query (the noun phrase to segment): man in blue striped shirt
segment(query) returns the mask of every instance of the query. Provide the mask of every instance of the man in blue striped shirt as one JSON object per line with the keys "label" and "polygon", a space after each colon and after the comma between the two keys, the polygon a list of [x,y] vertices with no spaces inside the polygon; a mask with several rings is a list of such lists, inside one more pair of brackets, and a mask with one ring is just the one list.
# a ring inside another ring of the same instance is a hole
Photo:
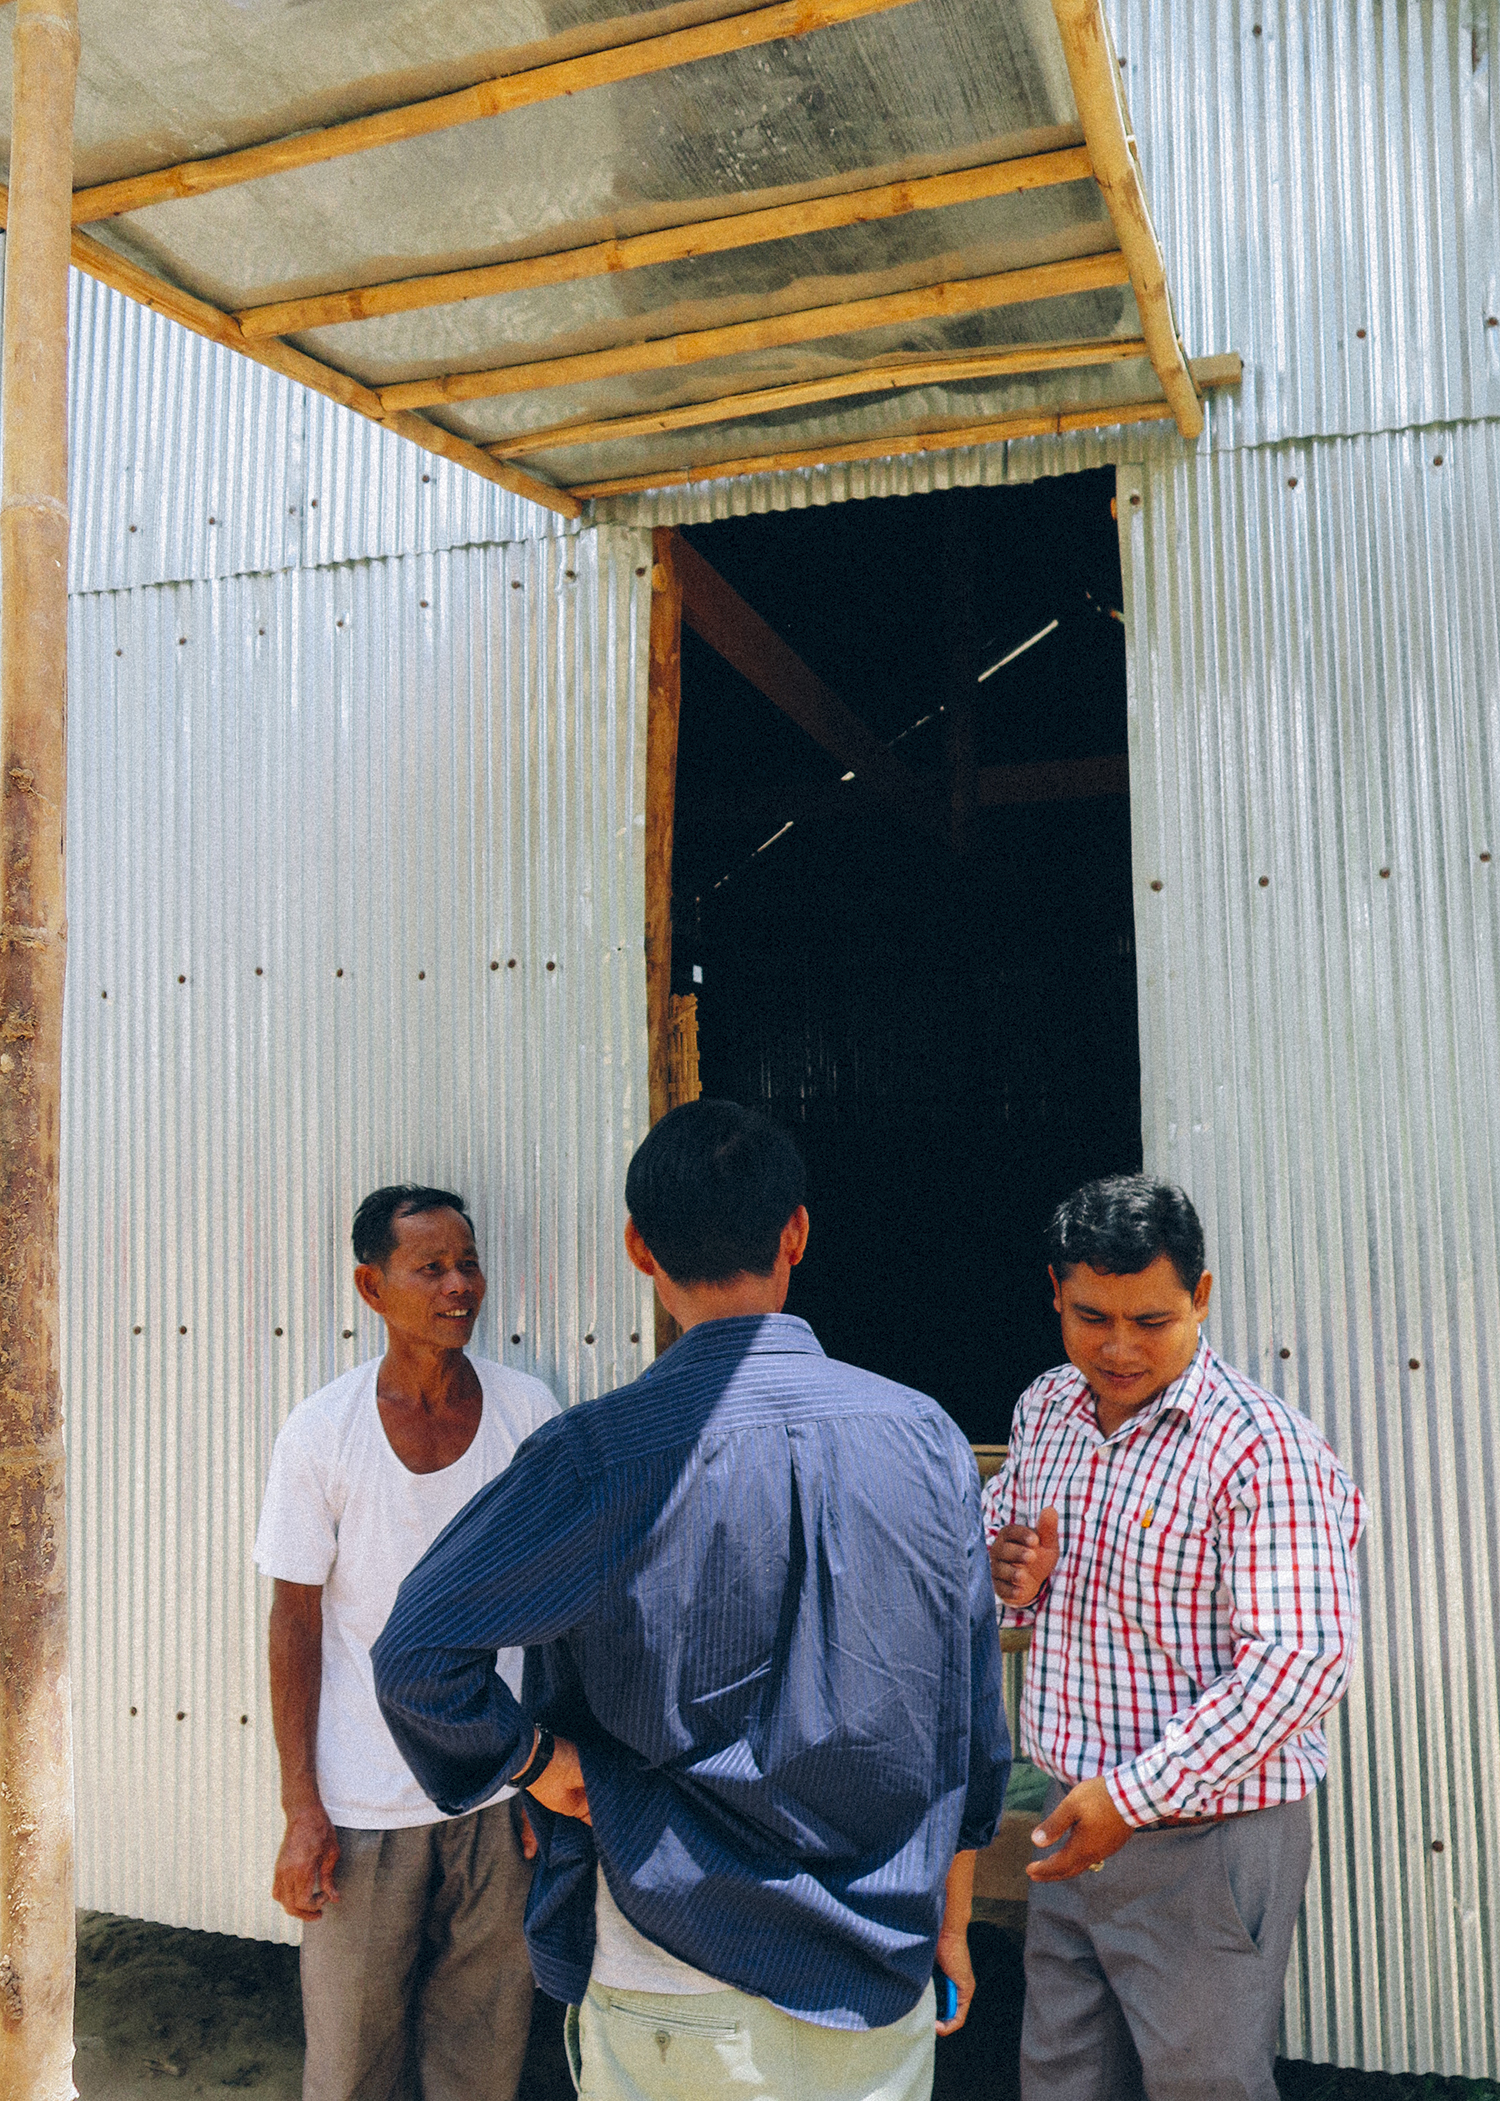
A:
{"label": "man in blue striped shirt", "polygon": [[[1009,1767],[996,1622],[973,1457],[953,1422],[928,1398],[824,1357],[806,1324],[781,1312],[808,1234],[801,1162],[785,1133],[732,1103],[704,1101],[677,1108],[648,1135],[628,1171],[626,1247],[683,1329],[682,1339],[636,1382],[541,1427],[408,1575],[373,1654],[379,1703],[412,1771],[446,1814],[460,1813],[506,1779],[530,1792],[542,1855],[526,1918],[537,1982],[578,2009],[568,2027],[588,2101],[651,2097],[925,2101],[933,2079],[934,1957],[958,1986],[957,2028],[974,1990],[966,1943],[975,1850],[994,1835]],[[517,1643],[529,1649],[520,1704],[493,1670],[495,1650]]]}

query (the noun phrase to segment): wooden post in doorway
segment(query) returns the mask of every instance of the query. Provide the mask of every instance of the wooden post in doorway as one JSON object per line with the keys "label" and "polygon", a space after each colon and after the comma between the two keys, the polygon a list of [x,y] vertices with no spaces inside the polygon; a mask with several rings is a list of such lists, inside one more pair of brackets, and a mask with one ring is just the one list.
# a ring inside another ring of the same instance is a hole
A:
{"label": "wooden post in doorway", "polygon": [[[668,528],[654,531],[647,725],[645,889],[649,1099],[649,1121],[654,1125],[669,1107],[668,1072],[672,958],[672,874],[676,779],[681,693],[682,584],[676,556],[676,534]],[[658,1354],[670,1346],[679,1331],[658,1298],[655,1303],[655,1340]]]}
{"label": "wooden post in doorway", "polygon": [[14,89],[3,334],[3,459],[0,463],[0,1534],[6,1555],[0,1619],[0,2092],[10,2101],[65,2101],[72,2091],[74,1948],[71,1751],[64,1453],[59,1389],[58,1188],[62,1026],[66,935],[64,876],[67,588],[67,337],[74,92],[78,60],[77,0],[19,0],[14,31]]}

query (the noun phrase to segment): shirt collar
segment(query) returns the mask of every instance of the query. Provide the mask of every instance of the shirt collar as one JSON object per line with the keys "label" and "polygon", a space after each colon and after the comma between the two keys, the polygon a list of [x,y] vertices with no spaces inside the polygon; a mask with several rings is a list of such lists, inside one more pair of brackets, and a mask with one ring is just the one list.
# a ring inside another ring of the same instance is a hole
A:
{"label": "shirt collar", "polygon": [[821,1357],[825,1354],[807,1322],[799,1317],[783,1314],[749,1314],[698,1323],[681,1336],[655,1364],[664,1365],[750,1355],[795,1354]]}
{"label": "shirt collar", "polygon": [[[1139,1424],[1171,1411],[1190,1418],[1197,1403],[1209,1385],[1214,1357],[1206,1338],[1201,1331],[1193,1358],[1182,1374],[1159,1394],[1149,1406],[1127,1420],[1114,1435],[1123,1435]],[[1096,1431],[1098,1427],[1094,1396],[1085,1375],[1074,1366],[1075,1381],[1069,1404],[1075,1413],[1085,1416]]]}

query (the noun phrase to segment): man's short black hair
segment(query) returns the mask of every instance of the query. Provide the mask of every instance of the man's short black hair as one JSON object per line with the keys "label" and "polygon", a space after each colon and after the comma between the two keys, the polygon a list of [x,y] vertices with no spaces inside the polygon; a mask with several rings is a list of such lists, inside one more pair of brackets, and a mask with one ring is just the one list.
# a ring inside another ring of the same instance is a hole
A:
{"label": "man's short black hair", "polygon": [[805,1198],[805,1169],[791,1138],[764,1116],[731,1101],[704,1099],[672,1109],[650,1132],[631,1160],[626,1179],[626,1208],[652,1256],[672,1281],[682,1284],[721,1282],[742,1274],[768,1276],[775,1267],[782,1231]]}
{"label": "man's short black hair", "polygon": [[400,1184],[381,1187],[368,1194],[358,1207],[352,1225],[352,1241],[356,1264],[382,1266],[396,1247],[395,1220],[446,1208],[458,1212],[473,1233],[473,1223],[463,1198],[453,1192],[423,1185]]}
{"label": "man's short black hair", "polygon": [[1078,1264],[1108,1275],[1133,1275],[1145,1269],[1162,1254],[1168,1255],[1185,1290],[1194,1292],[1205,1268],[1205,1242],[1201,1224],[1191,1200],[1180,1187],[1142,1175],[1115,1175],[1088,1183],[1073,1192],[1055,1211],[1047,1229],[1048,1259],[1059,1280]]}

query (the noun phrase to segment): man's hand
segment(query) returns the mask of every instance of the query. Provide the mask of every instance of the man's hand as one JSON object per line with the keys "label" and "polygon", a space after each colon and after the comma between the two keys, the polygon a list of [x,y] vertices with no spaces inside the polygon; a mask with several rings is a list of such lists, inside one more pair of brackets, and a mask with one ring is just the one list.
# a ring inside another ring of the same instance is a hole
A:
{"label": "man's hand", "polygon": [[1097,1866],[1123,1846],[1131,1835],[1131,1828],[1119,1814],[1104,1778],[1092,1778],[1074,1787],[1046,1820],[1032,1834],[1033,1845],[1050,1846],[1066,1836],[1067,1841],[1057,1853],[1029,1865],[1025,1871],[1030,1880],[1041,1882],[1069,1879]]}
{"label": "man's hand", "polygon": [[525,1791],[554,1813],[574,1818],[588,1824],[592,1822],[576,1744],[563,1738],[556,1738],[553,1757],[534,1783]]}
{"label": "man's hand", "polygon": [[968,1945],[968,1927],[972,1912],[972,1894],[977,1855],[967,1849],[956,1854],[946,1879],[944,1916],[937,1938],[934,1963],[951,1979],[957,1990],[957,2010],[951,2019],[934,2023],[937,2035],[952,2034],[964,2025],[976,1988]]}
{"label": "man's hand", "polygon": [[523,1798],[517,1796],[517,1812],[518,1838],[523,1859],[528,1862],[533,1861],[538,1857],[539,1848],[535,1833],[524,1807],[520,1806]]}
{"label": "man's hand", "polygon": [[989,1552],[996,1593],[1004,1605],[1021,1607],[1031,1604],[1055,1570],[1059,1557],[1058,1512],[1050,1505],[1041,1512],[1035,1530],[1017,1523],[1002,1528]]}
{"label": "man's hand", "polygon": [[940,2036],[954,2033],[964,2025],[976,1987],[966,1933],[950,1933],[945,1927],[938,1935],[935,1963],[953,1982],[957,1990],[957,2010],[952,2020],[935,2022],[935,2031]]}
{"label": "man's hand", "polygon": [[339,1902],[333,1879],[340,1852],[333,1826],[321,1804],[313,1804],[288,1814],[286,1832],[275,1864],[272,1896],[290,1915],[304,1921],[317,1921],[326,1905]]}

